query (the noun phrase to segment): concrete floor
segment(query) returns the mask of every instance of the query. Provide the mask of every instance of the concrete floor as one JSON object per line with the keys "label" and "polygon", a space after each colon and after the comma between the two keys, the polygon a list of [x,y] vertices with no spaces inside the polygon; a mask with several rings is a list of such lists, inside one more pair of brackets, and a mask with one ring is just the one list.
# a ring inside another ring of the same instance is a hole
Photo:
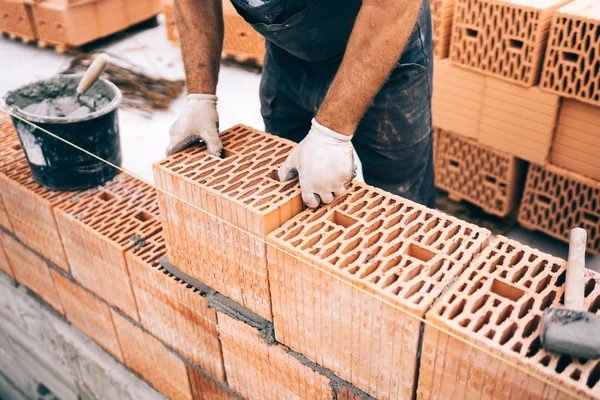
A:
{"label": "concrete floor", "polygon": [[[164,158],[164,151],[168,143],[168,130],[186,100],[183,95],[172,104],[169,111],[156,111],[150,118],[128,110],[120,110],[119,114],[124,168],[149,182],[153,182],[151,164]],[[39,49],[33,45],[26,45],[3,37],[0,41],[0,53],[4,61],[0,63],[0,97],[10,90],[35,80],[51,76],[67,68],[70,56],[57,54],[51,49]],[[258,129],[265,129],[261,118],[258,94],[260,75],[237,67],[222,66],[220,73],[217,94],[219,98],[218,108],[221,128],[226,129],[237,124],[245,124]],[[161,25],[155,28],[140,31],[109,43],[105,48],[108,52],[115,53],[157,75],[169,78],[184,78],[184,73],[179,49],[167,41],[165,29],[160,18]],[[562,258],[567,258],[568,246],[564,243],[537,232],[531,232],[517,226],[504,235]],[[587,256],[587,267],[600,272],[600,256]]]}

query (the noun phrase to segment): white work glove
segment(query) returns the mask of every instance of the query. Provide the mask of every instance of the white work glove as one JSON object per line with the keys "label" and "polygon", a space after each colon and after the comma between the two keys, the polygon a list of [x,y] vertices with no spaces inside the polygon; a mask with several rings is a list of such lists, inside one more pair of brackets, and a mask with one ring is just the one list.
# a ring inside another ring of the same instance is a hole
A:
{"label": "white work glove", "polygon": [[191,94],[187,96],[187,101],[181,114],[171,127],[169,132],[170,138],[170,142],[166,151],[167,156],[177,153],[201,141],[205,142],[207,146],[208,152],[216,156],[220,156],[222,145],[218,130],[218,115],[216,107],[217,101],[217,96],[210,94]]}
{"label": "white work glove", "polygon": [[331,203],[335,196],[345,193],[345,185],[351,181],[355,173],[358,179],[362,180],[362,167],[351,142],[352,136],[340,134],[320,124],[313,118],[311,128],[308,134],[291,153],[279,170],[279,177],[281,181],[287,181],[298,175],[302,192],[302,198],[305,204],[312,208],[318,207],[321,201],[325,204]]}

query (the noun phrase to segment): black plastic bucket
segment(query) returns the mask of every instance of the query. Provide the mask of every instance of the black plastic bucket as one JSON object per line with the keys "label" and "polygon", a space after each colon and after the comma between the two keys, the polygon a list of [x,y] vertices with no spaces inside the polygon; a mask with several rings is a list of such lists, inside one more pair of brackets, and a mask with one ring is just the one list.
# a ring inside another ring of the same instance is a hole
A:
{"label": "black plastic bucket", "polygon": [[[112,83],[101,78],[87,91],[86,95],[102,94],[110,99],[110,104],[89,114],[79,117],[47,117],[33,115],[21,110],[43,98],[54,98],[60,95],[74,95],[78,83],[82,75],[61,75],[53,78],[28,85],[8,93],[4,99],[5,106],[14,114],[95,155],[117,166],[121,167],[121,153],[118,120],[118,107],[122,98],[121,91]],[[34,178],[39,184],[54,190],[72,191],[86,189],[101,185],[111,179],[118,173],[118,169],[43,131],[13,116],[12,120],[24,150]]]}

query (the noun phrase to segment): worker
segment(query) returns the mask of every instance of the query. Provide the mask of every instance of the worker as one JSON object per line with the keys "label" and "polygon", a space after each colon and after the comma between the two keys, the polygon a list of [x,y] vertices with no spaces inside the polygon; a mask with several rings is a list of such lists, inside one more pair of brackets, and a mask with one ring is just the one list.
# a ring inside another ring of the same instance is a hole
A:
{"label": "worker", "polygon": [[[266,38],[266,51],[260,88],[261,113],[268,132],[299,143],[278,171],[281,180],[289,180],[298,175],[304,201],[310,208],[333,201],[334,197],[343,193],[355,170],[354,148],[362,162],[365,182],[372,185],[431,207],[435,199],[433,175],[431,108],[432,60],[431,18],[429,0],[231,0],[237,11],[252,27]],[[222,146],[219,136],[216,89],[223,39],[223,0],[174,0],[174,10],[187,79],[188,97],[182,113],[170,129],[169,156],[202,139],[211,153],[219,156]]]}

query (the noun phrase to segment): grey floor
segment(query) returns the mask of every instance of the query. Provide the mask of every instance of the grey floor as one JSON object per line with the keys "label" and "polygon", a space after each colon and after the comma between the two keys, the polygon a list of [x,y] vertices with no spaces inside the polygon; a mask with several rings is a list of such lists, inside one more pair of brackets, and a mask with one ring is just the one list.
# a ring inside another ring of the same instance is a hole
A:
{"label": "grey floor", "polygon": [[[124,168],[145,180],[153,182],[151,164],[162,159],[168,142],[168,130],[184,103],[186,97],[183,95],[172,104],[170,110],[163,112],[155,112],[150,118],[125,109],[119,112]],[[68,65],[71,56],[57,54],[51,49],[39,49],[33,45],[25,45],[17,41],[0,38],[0,97],[10,90],[35,80],[51,76],[65,69]],[[221,128],[225,129],[238,124],[245,124],[258,129],[265,129],[260,114],[260,107],[258,97],[260,75],[234,66],[223,66],[220,73],[217,94],[219,98],[218,107]],[[167,41],[162,18],[158,18],[162,24],[155,28],[140,31],[109,42],[105,49],[129,60],[160,76],[171,78],[183,78],[184,74],[179,49]],[[537,232],[531,232],[516,226],[504,235],[559,257],[566,258],[568,246],[564,243]],[[587,256],[587,267],[600,272],[600,256]]]}

